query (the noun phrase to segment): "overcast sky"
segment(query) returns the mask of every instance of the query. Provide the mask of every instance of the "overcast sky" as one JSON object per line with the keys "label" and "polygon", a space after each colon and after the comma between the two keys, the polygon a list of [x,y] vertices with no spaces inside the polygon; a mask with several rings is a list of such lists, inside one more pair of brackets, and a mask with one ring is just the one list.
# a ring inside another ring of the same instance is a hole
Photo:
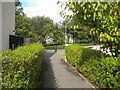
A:
{"label": "overcast sky", "polygon": [[43,16],[43,15],[47,17],[49,17],[55,21],[53,22],[60,22],[58,21],[63,20],[61,16],[59,14],[62,10],[59,4],[57,4],[57,1],[59,0],[20,0],[18,1],[22,2],[22,6],[24,10],[24,12],[28,17],[39,16]]}

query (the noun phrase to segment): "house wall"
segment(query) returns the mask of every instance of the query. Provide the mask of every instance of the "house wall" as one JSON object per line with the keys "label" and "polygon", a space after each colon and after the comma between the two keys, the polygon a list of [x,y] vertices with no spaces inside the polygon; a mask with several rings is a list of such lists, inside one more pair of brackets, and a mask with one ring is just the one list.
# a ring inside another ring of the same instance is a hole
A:
{"label": "house wall", "polygon": [[2,49],[2,2],[0,0],[0,53]]}
{"label": "house wall", "polygon": [[2,5],[2,16],[3,14],[2,19],[2,30],[3,28],[2,36],[3,34],[2,39],[2,46],[3,44],[2,48],[10,49],[9,48],[9,35],[13,35],[14,33],[13,32],[15,25],[15,3],[13,2],[3,2]]}
{"label": "house wall", "polygon": [[0,41],[0,45],[2,48],[3,49],[9,49],[9,35],[14,35],[13,31],[15,27],[15,3],[13,2],[2,2],[2,6],[1,10],[2,8],[2,13],[0,13],[0,17],[2,18],[0,21],[2,21],[2,25],[1,23],[0,26],[1,27],[3,28],[0,28],[0,34],[1,33],[0,37],[1,37]]}

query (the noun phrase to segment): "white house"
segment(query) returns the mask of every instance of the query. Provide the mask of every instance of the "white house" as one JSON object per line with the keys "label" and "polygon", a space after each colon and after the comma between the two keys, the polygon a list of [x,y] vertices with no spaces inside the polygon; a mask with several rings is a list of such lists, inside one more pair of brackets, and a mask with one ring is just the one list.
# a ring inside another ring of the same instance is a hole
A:
{"label": "white house", "polygon": [[15,30],[15,2],[19,0],[0,0],[0,51],[1,53],[2,49],[9,49],[9,35],[14,35],[13,30]]}

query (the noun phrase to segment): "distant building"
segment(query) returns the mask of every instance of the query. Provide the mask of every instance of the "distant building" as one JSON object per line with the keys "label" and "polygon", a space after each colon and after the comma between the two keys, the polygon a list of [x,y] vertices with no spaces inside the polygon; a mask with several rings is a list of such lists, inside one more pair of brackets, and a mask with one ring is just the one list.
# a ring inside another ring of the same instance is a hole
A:
{"label": "distant building", "polygon": [[65,35],[65,43],[73,43],[73,37],[72,36],[68,37],[69,36]]}
{"label": "distant building", "polygon": [[54,43],[54,39],[49,36],[47,36],[46,39],[46,43],[49,44],[53,44]]}
{"label": "distant building", "polygon": [[15,2],[19,0],[0,0],[0,51],[1,53],[2,49],[9,49],[9,35],[14,35],[13,30],[15,30]]}
{"label": "distant building", "polygon": [[47,44],[52,44],[54,40],[53,38],[47,38],[46,41]]}

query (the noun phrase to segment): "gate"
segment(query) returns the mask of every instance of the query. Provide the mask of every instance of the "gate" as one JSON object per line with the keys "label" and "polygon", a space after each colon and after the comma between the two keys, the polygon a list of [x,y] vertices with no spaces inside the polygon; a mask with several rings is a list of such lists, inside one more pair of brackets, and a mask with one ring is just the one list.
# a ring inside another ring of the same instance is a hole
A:
{"label": "gate", "polygon": [[13,49],[12,50],[18,47],[18,46],[22,46],[24,42],[24,38],[22,37],[11,35],[9,35],[9,49]]}

